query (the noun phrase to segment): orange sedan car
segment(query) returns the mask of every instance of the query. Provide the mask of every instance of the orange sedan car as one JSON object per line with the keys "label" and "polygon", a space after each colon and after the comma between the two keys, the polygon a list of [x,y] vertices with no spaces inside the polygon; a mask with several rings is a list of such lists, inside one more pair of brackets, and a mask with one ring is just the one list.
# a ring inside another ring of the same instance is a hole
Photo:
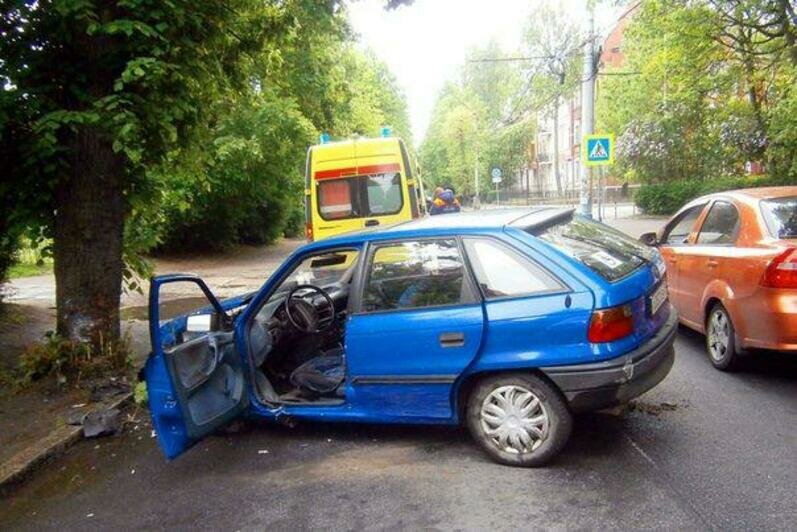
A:
{"label": "orange sedan car", "polygon": [[667,266],[667,278],[670,300],[677,309],[681,323],[706,335],[706,346],[710,361],[718,369],[731,370],[745,348],[760,348],[780,350],[797,350],[797,228],[797,187],[773,187],[732,191],[703,196],[687,204],[657,234],[649,233],[641,237],[642,242],[659,246]]}

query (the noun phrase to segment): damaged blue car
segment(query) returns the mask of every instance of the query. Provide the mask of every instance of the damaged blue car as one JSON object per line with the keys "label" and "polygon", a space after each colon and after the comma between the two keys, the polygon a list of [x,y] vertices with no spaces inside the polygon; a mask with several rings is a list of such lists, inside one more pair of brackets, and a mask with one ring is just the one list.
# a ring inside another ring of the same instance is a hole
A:
{"label": "damaged blue car", "polygon": [[[238,416],[314,421],[465,425],[485,452],[499,463],[523,466],[545,465],[559,453],[572,433],[573,413],[611,407],[643,393],[665,378],[673,364],[677,316],[668,301],[663,262],[656,250],[641,245],[619,232],[560,207],[498,210],[415,220],[378,230],[353,233],[305,245],[292,254],[256,293],[220,302],[201,279],[190,275],[164,275],[151,280],[149,312],[152,351],[144,370],[152,418],[162,450],[171,459]],[[162,286],[178,282],[196,283],[210,303],[206,307],[169,321],[159,320]]]}

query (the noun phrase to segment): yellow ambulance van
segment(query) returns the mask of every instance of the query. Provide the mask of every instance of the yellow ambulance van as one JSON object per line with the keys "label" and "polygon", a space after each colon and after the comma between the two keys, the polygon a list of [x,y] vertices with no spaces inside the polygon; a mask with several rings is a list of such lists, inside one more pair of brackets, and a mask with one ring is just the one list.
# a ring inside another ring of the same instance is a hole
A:
{"label": "yellow ambulance van", "polygon": [[307,156],[305,186],[305,205],[306,237],[310,241],[326,238],[331,236],[364,228],[390,224],[423,216],[426,209],[422,184],[420,180],[414,173],[405,144],[400,138],[391,136],[385,129],[381,138],[362,138],[331,143],[325,135],[321,135],[321,143],[310,147]]}

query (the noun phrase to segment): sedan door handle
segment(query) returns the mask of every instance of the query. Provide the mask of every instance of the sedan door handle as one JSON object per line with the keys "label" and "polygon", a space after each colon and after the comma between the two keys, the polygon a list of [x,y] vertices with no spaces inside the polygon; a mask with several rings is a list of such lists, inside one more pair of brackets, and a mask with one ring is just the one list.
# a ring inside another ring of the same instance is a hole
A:
{"label": "sedan door handle", "polygon": [[365,225],[366,227],[370,227],[379,225],[379,220],[375,219],[370,219],[365,221]]}
{"label": "sedan door handle", "polygon": [[716,260],[712,260],[710,258],[707,262],[707,266],[710,267],[716,267],[718,266],[718,262]]}
{"label": "sedan door handle", "polygon": [[441,347],[447,348],[450,347],[460,347],[464,346],[465,341],[464,334],[460,332],[452,332],[448,333],[443,333],[439,335],[439,340]]}

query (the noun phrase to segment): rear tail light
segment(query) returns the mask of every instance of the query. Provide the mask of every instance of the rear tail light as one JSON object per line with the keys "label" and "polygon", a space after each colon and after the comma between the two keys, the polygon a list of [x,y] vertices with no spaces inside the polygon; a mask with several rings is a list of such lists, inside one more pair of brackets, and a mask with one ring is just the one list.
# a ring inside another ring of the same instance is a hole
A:
{"label": "rear tail light", "polygon": [[305,226],[305,236],[308,242],[312,242],[314,240],[313,229],[312,223],[308,222],[307,222]]}
{"label": "rear tail light", "polygon": [[608,342],[620,339],[630,335],[633,331],[633,316],[630,304],[593,311],[590,322],[588,333],[588,340],[592,343],[599,343]]}
{"label": "rear tail light", "polygon": [[761,280],[761,285],[774,288],[797,288],[797,248],[789,248],[773,259],[768,266]]}

